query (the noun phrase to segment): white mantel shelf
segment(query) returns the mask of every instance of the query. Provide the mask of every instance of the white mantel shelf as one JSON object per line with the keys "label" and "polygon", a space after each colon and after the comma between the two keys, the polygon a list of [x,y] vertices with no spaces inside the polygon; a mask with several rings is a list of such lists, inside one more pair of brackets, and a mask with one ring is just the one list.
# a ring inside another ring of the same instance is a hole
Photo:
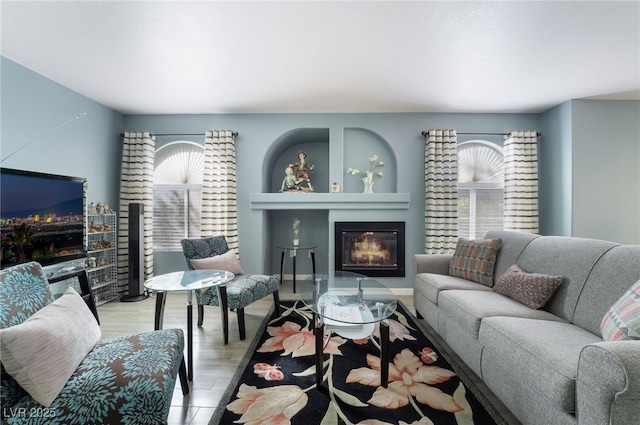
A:
{"label": "white mantel shelf", "polygon": [[380,210],[408,210],[410,203],[410,193],[374,193],[370,194],[358,193],[251,193],[250,198],[251,209],[258,210],[367,210],[375,209]]}

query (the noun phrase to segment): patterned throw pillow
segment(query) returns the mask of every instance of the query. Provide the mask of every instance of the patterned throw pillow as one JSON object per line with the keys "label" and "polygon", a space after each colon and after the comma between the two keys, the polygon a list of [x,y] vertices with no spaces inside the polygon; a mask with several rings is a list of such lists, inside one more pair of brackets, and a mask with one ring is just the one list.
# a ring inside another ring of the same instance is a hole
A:
{"label": "patterned throw pillow", "polygon": [[600,326],[603,339],[607,341],[628,340],[640,340],[640,279],[613,305],[605,315]]}
{"label": "patterned throw pillow", "polygon": [[502,241],[499,238],[493,239],[471,240],[464,238],[459,238],[457,244],[453,257],[450,263],[449,270],[450,275],[473,281],[489,287],[493,286],[493,275],[498,251],[500,250]]}
{"label": "patterned throw pillow", "polygon": [[0,329],[0,349],[4,368],[37,402],[46,407],[50,407],[78,366],[99,340],[101,336],[101,331],[93,315],[80,295],[70,286],[61,297],[41,309],[21,324]]}
{"label": "patterned throw pillow", "polygon": [[512,265],[507,269],[503,275],[499,277],[493,289],[496,292],[511,298],[533,309],[538,309],[544,306],[562,283],[563,277],[536,273],[528,273],[523,270],[517,265]]}

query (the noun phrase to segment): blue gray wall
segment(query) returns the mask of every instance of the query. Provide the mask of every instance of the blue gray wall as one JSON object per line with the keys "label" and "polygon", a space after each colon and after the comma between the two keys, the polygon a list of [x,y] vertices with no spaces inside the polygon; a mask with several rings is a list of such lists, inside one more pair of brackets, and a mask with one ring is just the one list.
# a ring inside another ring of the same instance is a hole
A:
{"label": "blue gray wall", "polygon": [[[230,129],[240,133],[237,140],[239,232],[243,266],[250,271],[278,272],[278,251],[272,244],[281,238],[288,241],[291,219],[298,214],[303,222],[303,237],[320,245],[318,262],[320,268],[328,266],[327,250],[331,240],[328,229],[331,222],[356,218],[368,220],[396,219],[400,215],[407,223],[407,278],[387,281],[392,286],[412,286],[411,254],[423,251],[423,232],[424,190],[423,173],[424,139],[420,133],[431,128],[454,128],[459,132],[506,132],[516,129],[536,129],[543,133],[540,148],[541,233],[594,237],[628,243],[640,243],[640,136],[638,128],[639,101],[570,101],[540,114],[466,114],[432,113],[372,114],[224,114],[202,115],[146,115],[124,116],[2,57],[1,64],[2,121],[0,151],[2,158],[27,145],[1,165],[7,167],[86,177],[89,184],[89,201],[104,201],[117,206],[121,153],[120,133],[126,130],[147,130],[156,133],[203,133],[208,129]],[[275,191],[280,182],[282,164],[291,160],[292,153],[300,146],[310,151],[310,161],[318,163],[317,191],[327,191],[331,182],[338,182],[345,192],[360,192],[363,183],[345,173],[347,167],[365,168],[368,156],[376,153],[389,164],[383,171],[388,174],[376,183],[375,192],[409,192],[411,199],[408,209],[400,211],[285,212],[277,213],[251,209],[250,194]],[[156,273],[184,269],[185,263],[181,253],[156,253]],[[179,139],[203,143],[203,137],[158,137],[158,146]],[[84,116],[38,139],[40,135],[85,112]],[[501,137],[484,137],[495,143],[502,144]],[[301,273],[308,271],[308,265],[301,261]],[[460,135],[460,141],[479,138]],[[266,235],[270,243],[259,240]]]}
{"label": "blue gray wall", "polygon": [[640,101],[571,100],[541,114],[540,128],[544,135],[540,154],[541,228],[545,234],[575,236],[609,240],[621,243],[640,244]]}
{"label": "blue gray wall", "polygon": [[87,202],[106,202],[110,205],[117,206],[121,157],[121,139],[119,135],[122,131],[124,120],[122,115],[0,56],[1,108],[0,155],[3,160],[2,167],[88,178]]}
{"label": "blue gray wall", "polygon": [[573,198],[572,235],[612,240],[627,243],[637,243],[640,239],[640,151],[640,103],[635,101],[573,100],[572,104],[573,112],[572,140],[573,164],[572,190]]}
{"label": "blue gray wall", "polygon": [[543,134],[543,142],[539,147],[539,190],[540,198],[539,202],[540,224],[543,234],[571,236],[572,232],[571,226],[572,210],[572,142],[572,102],[566,102],[541,114],[540,130]]}

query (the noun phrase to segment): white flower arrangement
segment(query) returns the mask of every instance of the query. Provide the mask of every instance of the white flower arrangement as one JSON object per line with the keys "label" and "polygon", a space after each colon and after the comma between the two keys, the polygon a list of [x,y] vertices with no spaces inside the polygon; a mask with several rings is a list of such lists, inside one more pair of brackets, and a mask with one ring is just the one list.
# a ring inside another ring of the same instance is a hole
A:
{"label": "white flower arrangement", "polygon": [[298,218],[294,218],[293,221],[293,245],[298,247],[300,238],[299,234],[300,230],[300,221]]}
{"label": "white flower arrangement", "polygon": [[382,177],[385,175],[380,171],[374,173],[377,168],[384,166],[384,162],[380,160],[376,154],[369,158],[369,168],[367,172],[363,172],[356,168],[348,168],[346,173],[353,175],[358,175],[362,178],[365,178],[369,176],[376,177]]}

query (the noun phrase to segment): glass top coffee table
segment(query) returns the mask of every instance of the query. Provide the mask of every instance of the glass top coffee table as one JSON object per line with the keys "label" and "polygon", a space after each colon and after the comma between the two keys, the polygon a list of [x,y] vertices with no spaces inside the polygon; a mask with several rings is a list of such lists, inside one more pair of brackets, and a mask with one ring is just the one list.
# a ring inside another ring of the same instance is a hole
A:
{"label": "glass top coffee table", "polygon": [[381,358],[381,385],[386,388],[388,381],[389,359],[389,327],[385,319],[389,318],[395,311],[397,306],[397,299],[387,287],[378,281],[366,276],[349,272],[335,272],[330,274],[318,275],[307,278],[303,283],[300,294],[300,298],[314,313],[315,338],[316,342],[315,356],[316,366],[316,381],[319,389],[323,380],[323,353],[326,342],[324,336],[324,328],[348,339],[355,339],[364,338],[372,334],[376,323],[380,325],[380,340],[379,345],[371,335],[371,341],[380,348]]}
{"label": "glass top coffee table", "polygon": [[[163,329],[163,322],[164,310],[167,292],[183,291],[187,291],[187,356],[188,380],[193,381],[193,353],[192,349],[193,339],[193,331],[192,320],[193,316],[192,307],[192,302],[193,290],[199,290],[216,287],[218,291],[219,300],[226,300],[226,296],[222,298],[220,292],[227,289],[223,286],[236,276],[231,272],[220,270],[188,270],[184,271],[174,272],[155,276],[144,283],[145,288],[157,292],[155,311],[155,330]],[[226,309],[226,305],[220,307]]]}

